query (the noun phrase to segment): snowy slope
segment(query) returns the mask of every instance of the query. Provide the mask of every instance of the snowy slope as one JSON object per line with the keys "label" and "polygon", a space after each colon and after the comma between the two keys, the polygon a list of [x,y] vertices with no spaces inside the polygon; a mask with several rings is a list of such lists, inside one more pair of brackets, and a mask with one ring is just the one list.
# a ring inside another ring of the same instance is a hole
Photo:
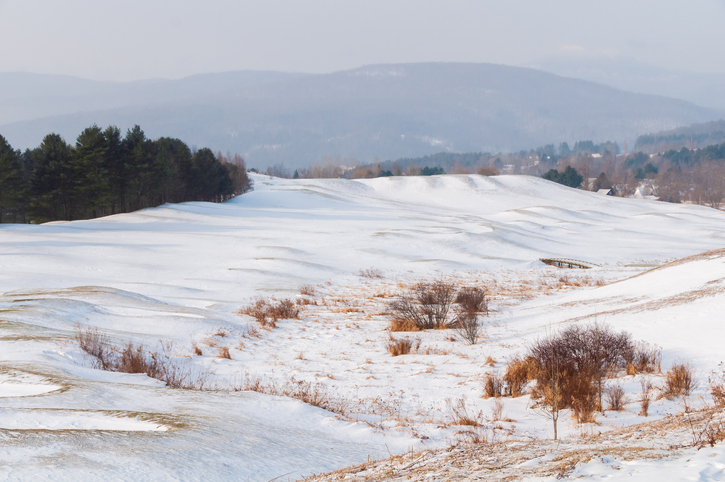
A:
{"label": "snowy slope", "polygon": [[[87,221],[41,225],[0,225],[0,438],[12,445],[0,454],[0,469],[7,478],[92,479],[111,469],[121,479],[177,477],[190,480],[233,477],[264,481],[290,472],[289,478],[337,468],[419,445],[424,433],[432,445],[446,443],[452,432],[435,428],[445,413],[445,398],[469,397],[472,410],[490,411],[492,401],[480,399],[484,362],[489,355],[498,360],[496,371],[528,341],[553,325],[590,320],[595,315],[663,348],[666,365],[678,357],[693,358],[703,373],[719,362],[721,332],[711,324],[721,305],[725,264],[719,253],[668,266],[610,285],[558,292],[562,270],[544,266],[539,257],[567,257],[599,264],[602,268],[572,273],[572,277],[619,279],[642,273],[641,263],[656,265],[723,246],[725,213],[703,207],[604,197],[528,177],[445,176],[364,180],[284,180],[255,175],[255,190],[224,204],[185,203]],[[250,393],[172,391],[143,375],[114,374],[88,368],[73,340],[74,325],[98,326],[119,344],[131,339],[151,345],[160,339],[176,341],[179,356],[205,367],[232,384],[248,375],[321,381],[338,395],[353,396],[361,404],[380,399],[413,421],[395,431],[391,420],[360,411],[354,416],[377,423],[377,430],[293,400]],[[420,334],[427,352],[395,359],[386,354],[387,322],[379,293],[394,294],[402,285],[439,276],[513,291],[519,283],[547,287],[547,294],[522,301],[512,295],[501,296],[499,316],[488,329],[486,343],[467,348],[448,339],[444,332]],[[254,322],[235,313],[255,295],[293,296],[305,284],[317,284],[319,305],[253,341],[236,336]],[[522,398],[509,402],[508,411],[518,422],[517,434],[547,435]],[[209,340],[221,329],[229,334],[232,361],[214,357]],[[383,280],[359,280],[357,272],[372,267],[385,272]],[[603,422],[604,426],[641,421],[631,412]],[[191,343],[204,343],[204,356],[192,357]],[[674,407],[663,402],[653,410],[659,417]],[[575,434],[579,427],[562,427],[562,434]],[[219,467],[211,476],[204,468]]]}

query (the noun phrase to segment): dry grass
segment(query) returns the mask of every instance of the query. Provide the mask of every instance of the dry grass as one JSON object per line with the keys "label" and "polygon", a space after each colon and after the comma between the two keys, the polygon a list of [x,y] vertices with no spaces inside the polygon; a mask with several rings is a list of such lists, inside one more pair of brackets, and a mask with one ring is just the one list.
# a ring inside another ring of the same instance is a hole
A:
{"label": "dry grass", "polygon": [[462,398],[454,400],[449,398],[445,400],[447,412],[452,425],[475,427],[481,427],[483,417],[481,412],[474,414],[469,414],[466,404],[466,399]]}
{"label": "dry grass", "polygon": [[708,380],[709,382],[710,391],[714,404],[719,407],[725,407],[725,365],[721,362],[718,367],[718,370],[714,370],[710,375]]}
{"label": "dry grass", "polygon": [[299,287],[299,293],[302,295],[310,296],[314,296],[315,294],[315,286],[310,284],[306,284]]}
{"label": "dry grass", "polygon": [[626,361],[626,373],[633,376],[639,373],[655,373],[660,371],[662,354],[660,347],[643,342],[636,343],[631,355]]}
{"label": "dry grass", "polygon": [[422,331],[422,329],[417,326],[407,319],[393,318],[390,323],[389,327],[391,332],[413,332]]}
{"label": "dry grass", "polygon": [[689,396],[694,387],[694,368],[688,363],[680,361],[674,364],[667,372],[665,376],[665,388],[663,393],[664,397],[670,400],[682,396]]}
{"label": "dry grass", "polygon": [[647,417],[649,412],[649,408],[653,397],[653,387],[652,383],[648,380],[642,379],[640,383],[641,385],[640,409],[639,415],[642,416]]}
{"label": "dry grass", "polygon": [[223,359],[227,359],[232,360],[228,347],[221,347],[218,352],[218,357]]}
{"label": "dry grass", "polygon": [[309,404],[340,415],[346,416],[349,411],[349,402],[330,393],[326,386],[320,383],[313,383],[295,379],[294,377],[288,378],[281,382],[264,379],[260,377],[246,376],[243,386],[243,390],[253,391],[270,395],[283,396],[296,399]]}
{"label": "dry grass", "polygon": [[194,354],[198,356],[202,356],[203,354],[202,350],[195,344],[194,346],[193,344],[193,350]]}
{"label": "dry grass", "polygon": [[174,347],[172,342],[159,342],[159,348],[155,351],[146,350],[143,346],[128,342],[122,349],[118,349],[112,345],[108,337],[95,328],[76,326],[76,340],[83,353],[89,358],[94,368],[117,372],[132,373],[143,373],[150,377],[163,381],[168,387],[173,388],[202,390],[214,388],[211,382],[211,373],[201,368],[191,365],[188,359],[175,359],[171,357]]}
{"label": "dry grass", "polygon": [[505,421],[504,414],[503,416],[504,404],[503,399],[499,397],[495,399],[493,403],[491,419],[493,422],[500,421]]}
{"label": "dry grass", "polygon": [[285,299],[277,301],[273,299],[258,298],[250,305],[242,309],[237,313],[248,315],[252,317],[259,322],[262,327],[270,329],[277,328],[277,321],[284,319],[296,319],[299,317],[300,309],[296,303],[290,299]]}
{"label": "dry grass", "polygon": [[525,393],[525,388],[529,381],[535,378],[536,365],[534,359],[515,357],[507,365],[503,380],[506,384],[507,388],[507,394],[513,397],[519,397]]}
{"label": "dry grass", "polygon": [[389,353],[394,357],[402,355],[406,355],[419,348],[420,344],[420,339],[416,338],[412,339],[406,337],[397,339],[390,337],[390,341],[386,344],[386,348]]}
{"label": "dry grass", "polygon": [[499,397],[502,395],[504,386],[502,377],[496,373],[491,374],[486,374],[484,378],[484,398]]}
{"label": "dry grass", "polygon": [[361,269],[357,275],[364,278],[373,279],[380,279],[384,278],[384,274],[381,270],[374,268],[370,268],[366,269]]}

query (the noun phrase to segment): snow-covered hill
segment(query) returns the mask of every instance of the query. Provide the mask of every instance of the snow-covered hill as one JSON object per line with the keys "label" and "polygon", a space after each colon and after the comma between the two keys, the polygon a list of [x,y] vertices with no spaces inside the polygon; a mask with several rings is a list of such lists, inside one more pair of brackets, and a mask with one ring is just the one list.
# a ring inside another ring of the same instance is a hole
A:
{"label": "snow-covered hill", "polygon": [[[464,400],[471,413],[489,414],[494,401],[481,399],[483,374],[503,370],[506,361],[547,329],[599,319],[663,348],[663,369],[678,357],[691,360],[704,375],[721,361],[722,328],[717,321],[725,289],[724,252],[700,253],[723,247],[725,213],[704,207],[605,197],[528,177],[445,176],[364,180],[283,180],[257,175],[254,191],[223,204],[185,203],[87,221],[41,225],[0,225],[0,392],[0,437],[10,448],[0,453],[0,465],[7,478],[90,479],[111,473],[118,478],[269,479],[289,473],[289,479],[424,445],[437,447],[454,439],[456,430],[447,423],[446,399]],[[213,371],[215,379],[233,387],[252,377],[280,384],[294,380],[320,384],[331,397],[348,405],[341,418],[298,401],[251,392],[203,392],[172,390],[145,376],[91,370],[75,343],[75,325],[99,327],[120,345],[131,339],[151,347],[160,339],[175,341],[174,356]],[[422,343],[418,353],[392,358],[385,349],[389,336],[385,303],[411,283],[441,277],[463,285],[488,286],[498,312],[488,324],[485,342],[469,347],[454,340],[446,330],[416,334]],[[281,321],[279,328],[249,337],[252,318],[236,312],[256,296],[299,297],[300,285],[314,285],[299,319]],[[527,408],[527,396],[505,401],[513,437],[549,437],[548,425]],[[601,266],[591,270],[565,270],[544,265],[539,258],[575,258]],[[646,421],[632,410],[603,416],[597,430]],[[653,418],[679,409],[676,403],[663,400],[653,404]],[[566,419],[560,433],[572,438],[585,429]],[[382,271],[381,279],[362,278],[357,272],[372,268]],[[622,379],[627,391],[639,387],[639,377]],[[227,346],[232,359],[219,358],[217,349]]]}

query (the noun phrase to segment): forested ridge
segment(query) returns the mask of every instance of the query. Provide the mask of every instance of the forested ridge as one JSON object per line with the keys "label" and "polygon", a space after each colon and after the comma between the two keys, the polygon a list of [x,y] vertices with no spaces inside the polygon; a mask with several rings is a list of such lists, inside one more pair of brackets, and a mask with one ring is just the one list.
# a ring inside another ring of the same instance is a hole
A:
{"label": "forested ridge", "polygon": [[243,158],[238,155],[214,154],[208,147],[193,151],[182,140],[164,137],[154,140],[148,139],[138,125],[126,132],[125,137],[115,125],[104,129],[94,125],[83,130],[73,146],[57,134],[47,134],[37,148],[23,152],[16,150],[0,134],[0,222],[37,223],[59,220],[87,219],[112,214],[128,212],[172,202],[203,201],[220,202],[251,189]]}

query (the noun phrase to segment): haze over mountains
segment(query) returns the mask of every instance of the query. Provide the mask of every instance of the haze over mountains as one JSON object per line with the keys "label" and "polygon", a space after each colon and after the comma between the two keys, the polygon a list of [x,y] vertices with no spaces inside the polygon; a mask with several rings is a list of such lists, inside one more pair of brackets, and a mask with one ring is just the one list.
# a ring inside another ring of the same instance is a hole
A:
{"label": "haze over mountains", "polygon": [[672,68],[664,68],[636,61],[632,59],[601,56],[574,56],[551,57],[527,64],[528,67],[542,70],[563,76],[596,82],[632,92],[652,94],[681,99],[701,106],[718,109],[725,109],[725,74],[688,72]]}
{"label": "haze over mountains", "polygon": [[35,148],[47,133],[56,131],[72,142],[82,129],[94,123],[103,126],[113,124],[125,129],[139,123],[150,137],[168,136],[181,138],[191,145],[244,154],[250,166],[262,168],[280,162],[291,168],[305,166],[329,156],[369,161],[423,155],[444,151],[499,151],[526,149],[549,143],[582,140],[632,142],[639,135],[722,118],[722,112],[671,98],[626,92],[591,82],[567,78],[532,69],[489,64],[427,63],[419,64],[376,65],[328,74],[303,75],[272,72],[241,72],[196,76],[174,81],[157,80],[124,84],[25,74],[0,74],[0,132],[15,148]]}

